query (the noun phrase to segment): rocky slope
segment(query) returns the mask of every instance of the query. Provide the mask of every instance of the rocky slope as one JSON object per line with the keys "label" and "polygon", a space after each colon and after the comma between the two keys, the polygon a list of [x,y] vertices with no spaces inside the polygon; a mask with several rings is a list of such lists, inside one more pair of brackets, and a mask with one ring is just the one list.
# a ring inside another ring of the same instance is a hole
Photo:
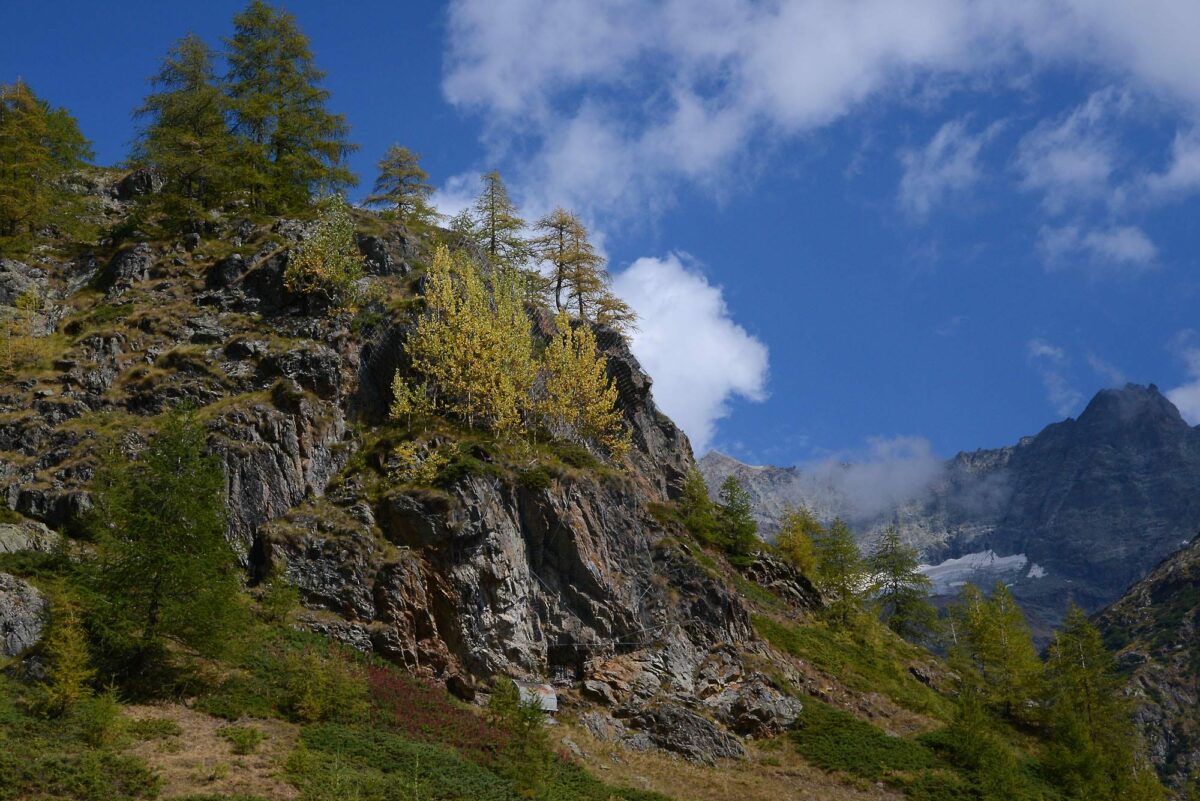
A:
{"label": "rocky slope", "polygon": [[1130,674],[1128,690],[1136,705],[1136,717],[1148,744],[1151,757],[1169,783],[1179,788],[1191,780],[1200,780],[1200,538],[1161,563],[1097,618],[1108,645],[1118,651],[1120,663]]}
{"label": "rocky slope", "polygon": [[[17,317],[16,300],[33,285],[44,300],[19,342],[24,356],[0,391],[0,499],[19,521],[38,521],[69,533],[80,529],[91,506],[87,486],[102,450],[136,454],[164,410],[181,401],[194,405],[210,431],[209,446],[225,463],[230,535],[252,580],[280,570],[298,586],[304,606],[303,625],[436,678],[467,699],[500,676],[557,683],[566,697],[590,708],[590,729],[611,740],[676,751],[698,761],[745,754],[739,735],[775,734],[794,720],[801,706],[742,657],[758,644],[745,606],[724,580],[699,563],[654,509],[669,500],[693,463],[688,439],[654,405],[650,380],[617,333],[598,329],[635,447],[625,470],[612,469],[578,449],[545,446],[534,455],[543,469],[528,481],[501,446],[448,431],[460,454],[456,471],[433,487],[414,487],[391,480],[391,448],[402,436],[384,420],[394,371],[402,361],[407,311],[428,246],[364,214],[358,243],[369,272],[361,288],[369,299],[357,313],[327,314],[283,289],[282,274],[290,252],[310,228],[299,220],[228,219],[173,241],[131,241],[83,253],[47,248],[28,260],[0,264],[0,307]],[[26,647],[38,614],[16,613],[42,602],[14,579],[0,587],[0,623],[22,622],[5,640],[5,653]],[[100,183],[111,223],[126,220],[130,209],[120,192]],[[548,336],[550,321],[535,315],[535,330]],[[18,521],[9,540],[31,524]]]}
{"label": "rocky slope", "polygon": [[1008,448],[960,454],[948,461],[925,488],[883,515],[859,516],[833,481],[821,487],[801,470],[749,467],[716,453],[705,456],[699,463],[712,487],[730,473],[742,477],[758,500],[760,514],[769,527],[785,502],[810,504],[827,516],[842,515],[855,522],[867,541],[885,525],[897,525],[905,539],[919,548],[926,563],[943,566],[934,576],[942,592],[953,593],[960,582],[1005,580],[1044,630],[1059,619],[1069,597],[1090,611],[1111,602],[1164,558],[1200,531],[1200,428],[1190,427],[1156,387],[1128,386],[1098,393],[1079,417],[1054,424]]}

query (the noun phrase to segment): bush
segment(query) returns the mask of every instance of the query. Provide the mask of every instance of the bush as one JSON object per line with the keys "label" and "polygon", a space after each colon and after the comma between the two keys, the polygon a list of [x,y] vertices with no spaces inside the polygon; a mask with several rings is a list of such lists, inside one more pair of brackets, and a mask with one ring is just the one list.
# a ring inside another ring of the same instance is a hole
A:
{"label": "bush", "polygon": [[314,233],[299,245],[289,259],[284,272],[284,284],[289,291],[309,297],[317,297],[334,306],[351,302],[356,283],[363,273],[362,262],[354,236],[355,227],[346,201],[338,194],[329,199],[321,211]]}
{"label": "bush", "polygon": [[297,653],[290,653],[284,657],[285,691],[284,711],[293,719],[302,722],[312,722],[332,720],[353,720],[364,715],[368,708],[365,676],[330,648],[323,652],[314,647],[308,647]]}
{"label": "bush", "polygon": [[803,712],[798,720],[792,735],[796,748],[805,759],[823,768],[853,774],[874,781],[879,781],[895,771],[912,772],[927,770],[936,766],[932,752],[919,743],[899,737],[890,736],[878,728],[826,703],[810,698],[805,701]]}
{"label": "bush", "polygon": [[518,477],[519,484],[526,489],[532,492],[541,492],[550,488],[553,483],[553,478],[547,469],[544,466],[538,465],[521,472]]}
{"label": "bush", "polygon": [[121,706],[115,690],[110,688],[101,693],[82,700],[73,708],[72,716],[85,742],[94,747],[101,747],[112,744],[122,732],[124,723],[121,713]]}
{"label": "bush", "polygon": [[125,725],[125,732],[135,739],[144,741],[162,739],[181,736],[183,731],[177,722],[167,718],[145,718],[129,721]]}
{"label": "bush", "polygon": [[265,737],[260,729],[250,726],[224,726],[218,730],[218,734],[231,744],[233,753],[239,755],[246,755],[254,753]]}

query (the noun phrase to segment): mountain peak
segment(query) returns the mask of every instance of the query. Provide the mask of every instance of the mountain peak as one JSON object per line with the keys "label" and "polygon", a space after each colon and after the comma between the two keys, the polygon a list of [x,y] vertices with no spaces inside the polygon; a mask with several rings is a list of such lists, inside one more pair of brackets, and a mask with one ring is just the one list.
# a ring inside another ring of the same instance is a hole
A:
{"label": "mountain peak", "polygon": [[1079,422],[1085,426],[1124,427],[1134,423],[1147,424],[1168,428],[1189,428],[1172,402],[1163,395],[1153,383],[1147,386],[1129,383],[1123,387],[1099,390],[1079,417]]}

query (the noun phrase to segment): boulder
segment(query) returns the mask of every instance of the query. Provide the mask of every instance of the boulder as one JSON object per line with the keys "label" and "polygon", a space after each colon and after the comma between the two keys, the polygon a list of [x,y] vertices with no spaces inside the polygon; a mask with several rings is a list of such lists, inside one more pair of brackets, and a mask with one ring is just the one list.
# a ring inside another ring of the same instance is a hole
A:
{"label": "boulder", "polygon": [[46,296],[48,285],[46,273],[39,268],[29,266],[21,262],[8,259],[0,259],[0,306],[15,306],[19,298],[32,296],[41,301]]}
{"label": "boulder", "polygon": [[130,200],[136,197],[160,193],[164,185],[164,180],[158,172],[148,167],[139,167],[125,176],[117,183],[116,193],[119,200]]}
{"label": "boulder", "polygon": [[47,600],[39,591],[21,579],[6,573],[0,573],[0,657],[10,658],[18,655],[39,642],[42,636],[48,615],[49,607]]}
{"label": "boulder", "polygon": [[737,737],[719,728],[716,724],[677,704],[669,702],[660,702],[651,705],[630,710],[626,720],[640,730],[654,747],[680,754],[692,762],[711,765],[719,759],[745,759],[747,755],[744,747]]}
{"label": "boulder", "polygon": [[45,553],[54,549],[60,540],[59,535],[40,522],[32,520],[25,520],[18,523],[6,523],[0,524],[0,554],[28,551],[32,552]]}
{"label": "boulder", "polygon": [[766,676],[755,673],[746,680],[729,686],[708,701],[718,719],[732,730],[740,734],[761,737],[773,736],[789,729],[803,711],[801,703],[780,691]]}
{"label": "boulder", "polygon": [[110,295],[120,294],[137,282],[149,279],[154,260],[154,255],[149,243],[140,243],[132,247],[121,250],[112,258],[102,271],[99,277],[101,287],[107,290]]}

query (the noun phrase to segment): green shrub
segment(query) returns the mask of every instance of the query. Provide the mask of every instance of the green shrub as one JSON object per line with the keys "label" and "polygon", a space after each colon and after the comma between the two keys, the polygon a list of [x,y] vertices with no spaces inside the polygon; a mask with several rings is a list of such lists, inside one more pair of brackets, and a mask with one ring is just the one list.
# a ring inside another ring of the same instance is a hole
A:
{"label": "green shrub", "polygon": [[568,466],[582,470],[595,470],[601,467],[600,461],[585,447],[577,443],[561,441],[554,441],[551,447],[558,459]]}
{"label": "green shrub", "polygon": [[253,754],[266,737],[260,729],[250,726],[225,726],[218,729],[218,734],[231,744],[233,753],[239,755]]}
{"label": "green shrub", "polygon": [[804,703],[804,709],[793,730],[792,737],[798,751],[806,760],[823,768],[852,774],[874,781],[880,780],[895,772],[917,772],[935,768],[933,753],[921,744],[901,737],[891,736],[874,726],[817,699],[809,698]]}
{"label": "green shrub", "polygon": [[284,659],[285,687],[284,711],[294,720],[305,722],[336,720],[353,720],[366,714],[368,707],[367,684],[363,674],[332,649],[321,650],[310,646],[297,653],[288,653]]}
{"label": "green shrub", "polygon": [[532,492],[541,492],[550,488],[553,483],[553,479],[549,471],[544,466],[538,465],[521,472],[518,477],[519,484],[526,489]]}
{"label": "green shrub", "polygon": [[182,736],[183,730],[176,721],[166,718],[144,718],[130,721],[125,724],[125,731],[134,739],[146,741]]}
{"label": "green shrub", "polygon": [[78,727],[85,742],[94,747],[100,747],[112,744],[122,732],[124,721],[121,714],[121,706],[115,690],[111,687],[103,692],[79,701],[72,710],[72,718]]}

